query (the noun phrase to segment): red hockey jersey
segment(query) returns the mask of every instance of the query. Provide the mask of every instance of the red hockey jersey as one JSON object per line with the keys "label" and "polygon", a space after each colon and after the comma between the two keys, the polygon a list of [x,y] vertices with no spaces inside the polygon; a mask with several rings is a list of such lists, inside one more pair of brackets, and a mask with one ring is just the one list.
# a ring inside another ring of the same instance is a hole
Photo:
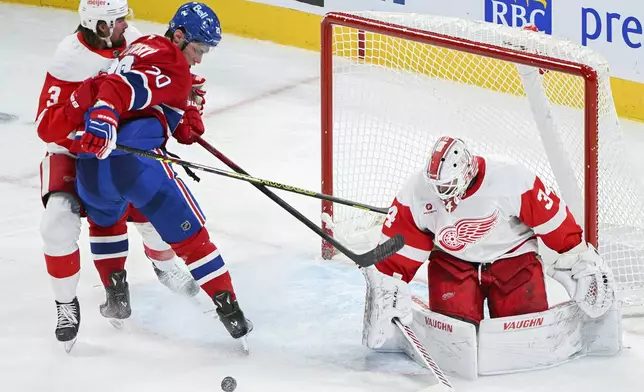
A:
{"label": "red hockey jersey", "polygon": [[99,88],[97,99],[110,103],[120,115],[120,121],[126,121],[133,118],[146,117],[155,117],[159,119],[168,131],[168,136],[174,131],[184,113],[192,86],[190,67],[181,50],[166,37],[156,35],[142,36],[132,43],[119,57],[119,61],[110,71],[111,75],[106,76]]}
{"label": "red hockey jersey", "polygon": [[74,137],[76,128],[82,124],[73,123],[63,112],[63,104],[80,85],[85,79],[95,76],[100,72],[106,72],[113,66],[119,54],[126,49],[127,44],[140,37],[141,33],[131,25],[125,32],[126,43],[122,46],[99,50],[91,47],[85,42],[80,33],[76,33],[66,37],[58,46],[48,70],[39,99],[37,122],[37,129],[39,137],[47,143],[48,151],[52,153],[73,153],[75,149]]}
{"label": "red hockey jersey", "polygon": [[397,234],[405,236],[406,245],[389,259],[377,264],[377,268],[388,275],[401,274],[403,279],[408,282],[413,278],[417,270],[428,258],[430,251],[436,247],[462,260],[478,263],[487,263],[506,258],[537,251],[537,237],[541,238],[546,246],[560,253],[570,250],[582,241],[582,229],[576,222],[566,204],[533,173],[518,163],[495,157],[478,157],[479,173],[474,183],[457,206],[450,214],[442,202],[427,183],[421,171],[410,177],[394,200],[382,229],[381,242]]}

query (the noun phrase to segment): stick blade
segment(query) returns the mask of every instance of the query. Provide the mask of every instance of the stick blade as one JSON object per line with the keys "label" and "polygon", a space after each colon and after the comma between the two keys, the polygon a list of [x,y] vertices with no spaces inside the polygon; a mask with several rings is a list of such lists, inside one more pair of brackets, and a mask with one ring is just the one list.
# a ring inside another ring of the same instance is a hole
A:
{"label": "stick blade", "polygon": [[417,337],[413,329],[402,324],[399,319],[395,318],[393,322],[402,334],[406,342],[402,348],[407,355],[421,365],[430,370],[437,382],[437,384],[432,385],[418,392],[429,391],[436,391],[455,392],[454,389],[449,380],[429,353]]}
{"label": "stick blade", "polygon": [[403,235],[397,234],[386,241],[380,244],[370,251],[352,258],[355,263],[361,267],[368,267],[386,259],[392,256],[405,245],[405,241]]}

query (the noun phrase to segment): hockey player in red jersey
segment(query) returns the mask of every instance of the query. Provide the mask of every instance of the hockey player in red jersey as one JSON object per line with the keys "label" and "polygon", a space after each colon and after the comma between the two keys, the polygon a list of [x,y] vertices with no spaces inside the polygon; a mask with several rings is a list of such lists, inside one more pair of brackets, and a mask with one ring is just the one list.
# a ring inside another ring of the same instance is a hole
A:
{"label": "hockey player in red jersey", "polygon": [[190,67],[201,62],[203,55],[219,44],[221,37],[221,28],[216,13],[203,3],[192,2],[181,6],[171,21],[165,36],[144,36],[135,41],[119,57],[119,63],[111,70],[112,74],[100,79],[96,97],[91,101],[78,102],[80,107],[90,107],[85,116],[85,130],[80,139],[84,153],[78,156],[76,186],[90,219],[100,226],[107,228],[126,215],[128,202],[135,206],[154,226],[161,236],[185,262],[194,278],[214,302],[220,319],[231,336],[236,339],[244,337],[252,328],[239,307],[228,270],[219,251],[211,241],[205,225],[205,216],[187,187],[169,164],[125,153],[115,149],[116,141],[125,146],[162,153],[170,134],[182,144],[194,143],[193,135],[205,133],[198,108],[188,103],[193,83],[190,72]]}
{"label": "hockey player in red jersey", "polygon": [[363,343],[370,348],[381,348],[394,333],[392,319],[398,318],[408,326],[412,320],[412,301],[407,287],[421,265],[428,259],[429,310],[478,325],[484,317],[484,300],[487,300],[490,317],[495,318],[521,315],[546,311],[548,307],[542,262],[537,252],[537,238],[560,255],[547,273],[563,284],[570,296],[589,317],[596,318],[604,314],[613,304],[614,296],[612,274],[593,247],[584,240],[582,230],[564,202],[534,174],[521,165],[501,158],[476,156],[471,154],[462,140],[446,136],[440,138],[433,147],[424,169],[409,178],[394,200],[382,229],[382,240],[399,233],[405,237],[406,246],[387,260],[363,270],[367,283],[367,303],[365,309]]}
{"label": "hockey player in red jersey", "polygon": [[[109,2],[94,2],[82,0],[79,7],[81,23],[76,33],[65,38],[58,47],[48,71],[39,101],[38,116],[38,134],[47,144],[47,153],[41,164],[42,199],[45,206],[41,226],[47,270],[51,278],[58,311],[56,337],[71,349],[79,328],[80,312],[76,291],[80,273],[80,256],[77,243],[80,235],[82,206],[79,202],[74,186],[76,173],[75,162],[78,145],[74,140],[75,130],[84,123],[84,114],[88,107],[81,107],[76,104],[88,100],[96,94],[98,80],[83,81],[109,69],[129,43],[141,35],[136,29],[129,27],[126,18],[129,13],[127,0],[117,0]],[[116,313],[109,292],[114,290],[114,283],[126,286],[124,266],[128,248],[126,223],[124,219],[108,227],[96,226],[90,219],[90,243],[95,265],[108,294],[106,303],[99,308],[104,316],[112,318],[126,318],[130,311],[129,300],[119,301],[126,304]],[[178,259],[168,244],[164,243],[152,225],[133,209],[130,214],[143,239],[145,253],[151,260],[158,279],[173,291],[195,296],[199,289],[195,281],[174,262]]]}

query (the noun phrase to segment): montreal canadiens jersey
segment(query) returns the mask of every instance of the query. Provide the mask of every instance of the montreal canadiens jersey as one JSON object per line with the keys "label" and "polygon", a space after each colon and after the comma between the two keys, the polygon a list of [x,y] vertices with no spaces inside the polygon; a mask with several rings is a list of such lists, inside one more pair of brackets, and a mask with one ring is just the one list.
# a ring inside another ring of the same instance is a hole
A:
{"label": "montreal canadiens jersey", "polygon": [[70,154],[70,149],[73,150],[75,129],[80,125],[71,122],[63,113],[63,104],[80,85],[83,81],[102,72],[107,72],[113,65],[119,55],[126,49],[127,45],[141,36],[140,32],[134,27],[130,25],[124,32],[125,42],[123,46],[103,49],[94,49],[87,44],[80,33],[75,33],[66,37],[58,46],[48,70],[39,99],[37,121],[38,133],[41,139],[47,143],[47,150],[52,153],[61,153]]}
{"label": "montreal canadiens jersey", "polygon": [[186,108],[190,92],[192,88],[192,78],[189,65],[181,49],[166,37],[155,35],[148,35],[135,40],[119,57],[119,62],[109,71],[110,75],[106,76],[101,83],[96,99],[110,103],[120,116],[120,122],[142,117],[154,117],[158,119],[167,131],[166,139],[173,133],[180,121]]}
{"label": "montreal canadiens jersey", "polygon": [[376,265],[379,270],[390,275],[398,272],[407,283],[411,280],[420,266],[427,260],[431,250],[439,249],[462,260],[477,263],[490,263],[497,260],[537,251],[537,237],[541,238],[546,246],[560,253],[567,252],[582,241],[582,231],[564,202],[533,173],[520,164],[502,157],[478,157],[479,172],[474,183],[467,191],[464,197],[452,211],[448,212],[444,202],[434,193],[420,171],[409,178],[393,202],[382,229],[381,242],[397,234],[404,235],[406,245],[393,256]]}

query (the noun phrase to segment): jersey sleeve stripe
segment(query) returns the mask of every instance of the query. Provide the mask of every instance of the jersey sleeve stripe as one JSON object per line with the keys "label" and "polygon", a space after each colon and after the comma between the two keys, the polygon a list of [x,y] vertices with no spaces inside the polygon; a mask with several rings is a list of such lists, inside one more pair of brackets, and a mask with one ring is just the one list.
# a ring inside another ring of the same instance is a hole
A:
{"label": "jersey sleeve stripe", "polygon": [[48,110],[48,108],[46,108],[42,110],[42,111],[38,116],[35,122],[36,127],[38,127],[39,126],[41,122]]}
{"label": "jersey sleeve stripe", "polygon": [[128,110],[140,110],[146,108],[150,104],[152,97],[152,93],[148,85],[148,79],[144,74],[138,71],[133,70],[128,72],[123,73],[122,76],[131,88],[132,92],[132,96]]}
{"label": "jersey sleeve stripe", "polygon": [[181,120],[183,116],[184,112],[183,110],[167,105],[161,103],[160,107],[167,120],[167,123],[170,130],[173,133]]}
{"label": "jersey sleeve stripe", "polygon": [[[428,258],[431,251],[419,249],[408,245],[404,245],[397,253],[399,255],[406,258],[420,263],[424,263]],[[389,239],[389,237],[381,233],[380,242],[383,243]]]}
{"label": "jersey sleeve stripe", "polygon": [[533,231],[538,235],[544,235],[549,233],[559,228],[566,218],[567,214],[567,210],[566,205],[562,200],[558,204],[558,210],[556,214],[550,219],[542,224],[533,227]]}
{"label": "jersey sleeve stripe", "polygon": [[130,100],[128,108],[128,110],[131,110],[134,104],[135,94],[134,88],[133,87],[128,80],[123,74],[117,74],[130,89]]}

